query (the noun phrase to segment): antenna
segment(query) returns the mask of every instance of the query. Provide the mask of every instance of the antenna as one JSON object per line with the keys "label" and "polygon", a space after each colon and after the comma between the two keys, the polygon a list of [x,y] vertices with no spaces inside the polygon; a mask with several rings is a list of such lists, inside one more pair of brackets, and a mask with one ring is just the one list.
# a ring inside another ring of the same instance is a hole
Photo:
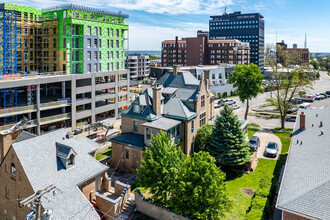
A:
{"label": "antenna", "polygon": [[224,14],[226,14],[226,8],[227,10],[226,2],[225,0],[225,9]]}
{"label": "antenna", "polygon": [[306,50],[307,46],[307,35],[305,31],[305,40],[304,47]]}

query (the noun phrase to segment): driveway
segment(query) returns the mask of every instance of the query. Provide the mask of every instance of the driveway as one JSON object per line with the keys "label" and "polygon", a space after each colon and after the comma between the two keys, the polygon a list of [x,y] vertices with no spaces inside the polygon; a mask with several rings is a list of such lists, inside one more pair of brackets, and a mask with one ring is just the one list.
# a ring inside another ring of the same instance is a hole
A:
{"label": "driveway", "polygon": [[[278,160],[281,150],[282,145],[280,140],[277,136],[273,134],[269,131],[262,130],[255,133],[254,136],[258,136],[260,140],[260,146],[257,153],[257,157],[260,158],[267,159]],[[276,158],[265,157],[264,154],[264,152],[269,142],[273,142],[277,143],[279,147],[277,156],[276,157]]]}

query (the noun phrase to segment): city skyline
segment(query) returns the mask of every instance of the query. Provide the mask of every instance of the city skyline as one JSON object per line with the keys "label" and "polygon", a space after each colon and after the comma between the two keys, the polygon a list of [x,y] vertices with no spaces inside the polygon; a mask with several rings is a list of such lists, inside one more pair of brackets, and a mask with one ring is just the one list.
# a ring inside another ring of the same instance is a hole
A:
{"label": "city skyline", "polygon": [[[304,47],[305,32],[307,35],[307,46],[311,52],[330,52],[330,45],[326,44],[330,31],[325,28],[325,21],[330,21],[330,15],[325,12],[330,3],[325,0],[318,1],[316,4],[306,0],[259,0],[252,4],[245,0],[224,0],[214,1],[208,0],[204,1],[196,0],[161,0],[152,2],[145,0],[115,0],[108,3],[97,0],[87,3],[92,7],[114,11],[121,11],[131,16],[125,22],[130,25],[130,50],[160,50],[161,46],[161,41],[165,39],[171,39],[177,36],[181,37],[196,36],[196,30],[208,30],[208,22],[211,15],[223,14],[226,4],[227,13],[238,11],[242,11],[242,13],[250,13],[257,12],[262,14],[265,18],[265,44],[275,44],[276,40],[279,42],[283,39],[291,48],[293,43],[297,43],[299,47]],[[27,6],[43,8],[66,3],[80,4],[76,0],[67,2],[61,0],[49,1],[33,0],[28,2],[24,0],[9,1],[5,0],[4,3],[22,4]]]}

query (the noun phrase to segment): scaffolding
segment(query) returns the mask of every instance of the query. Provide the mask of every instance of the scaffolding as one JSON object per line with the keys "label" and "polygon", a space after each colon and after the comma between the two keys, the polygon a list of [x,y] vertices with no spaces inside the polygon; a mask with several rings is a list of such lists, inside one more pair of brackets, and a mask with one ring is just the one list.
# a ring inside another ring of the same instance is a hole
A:
{"label": "scaffolding", "polygon": [[[13,75],[17,74],[17,12],[13,10],[7,10],[5,7],[0,9],[0,37],[2,38],[2,42],[0,42],[0,79],[3,79],[4,75]],[[17,88],[12,88],[8,89],[0,89],[0,107],[4,108],[17,106]],[[9,117],[4,117],[1,122],[5,124],[11,121],[17,121],[17,116],[11,116]]]}

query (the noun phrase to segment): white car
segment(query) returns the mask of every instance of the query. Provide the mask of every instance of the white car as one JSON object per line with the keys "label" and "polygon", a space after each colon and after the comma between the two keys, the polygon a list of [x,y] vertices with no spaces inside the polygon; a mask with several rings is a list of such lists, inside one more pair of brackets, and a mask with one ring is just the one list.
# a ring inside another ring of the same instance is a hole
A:
{"label": "white car", "polygon": [[240,105],[234,104],[229,106],[234,109],[239,109],[241,107],[239,106]]}
{"label": "white car", "polygon": [[226,104],[231,105],[236,104],[236,101],[232,99],[227,99],[226,102]]}

